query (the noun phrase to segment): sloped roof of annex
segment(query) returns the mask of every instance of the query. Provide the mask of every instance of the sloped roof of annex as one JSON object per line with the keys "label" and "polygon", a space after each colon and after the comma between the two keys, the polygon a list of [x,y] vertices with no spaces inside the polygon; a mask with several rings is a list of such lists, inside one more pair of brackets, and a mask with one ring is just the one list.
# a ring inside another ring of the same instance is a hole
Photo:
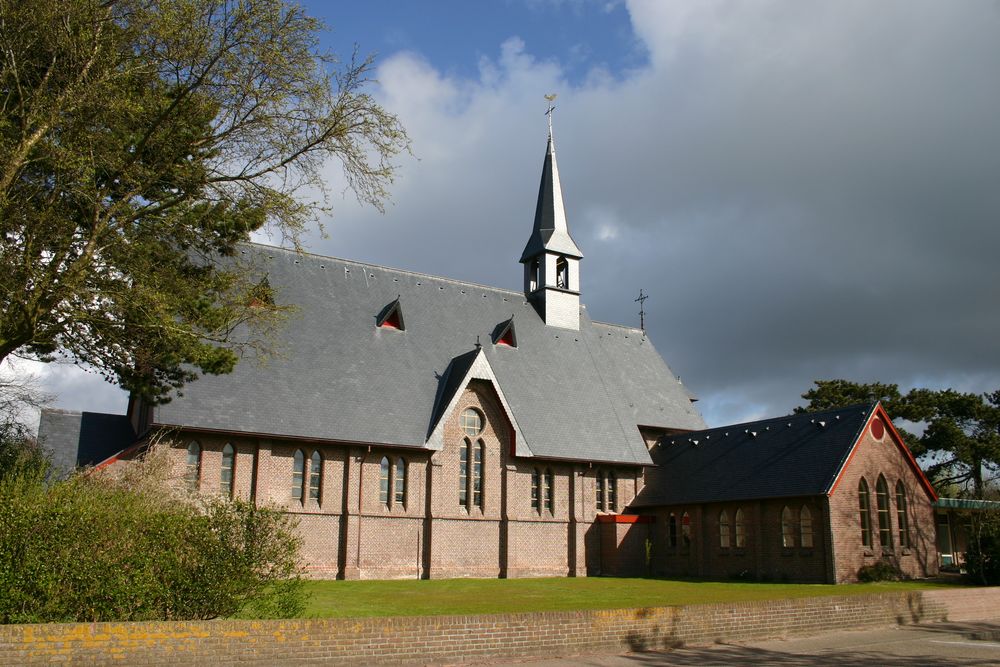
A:
{"label": "sloped roof of annex", "polygon": [[[663,437],[650,451],[656,466],[655,481],[646,485],[630,506],[634,508],[709,502],[725,502],[788,497],[813,496],[831,493],[869,422],[877,416],[886,424],[886,442],[896,438],[888,416],[880,404],[857,405],[819,412],[803,413]],[[899,439],[900,454],[915,471],[932,498],[936,496],[905,445]]]}

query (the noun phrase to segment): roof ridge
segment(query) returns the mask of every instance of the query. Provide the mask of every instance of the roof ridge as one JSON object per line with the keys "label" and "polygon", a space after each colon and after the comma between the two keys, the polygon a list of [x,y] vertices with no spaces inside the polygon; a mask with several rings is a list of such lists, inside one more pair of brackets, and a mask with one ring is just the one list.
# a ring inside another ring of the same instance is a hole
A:
{"label": "roof ridge", "polygon": [[277,250],[302,256],[303,255],[313,258],[330,260],[363,267],[440,281],[448,283],[509,294],[524,296],[524,291],[497,287],[469,281],[464,281],[452,278],[410,270],[397,268],[374,263],[321,254],[309,251],[296,249],[250,241],[248,244],[269,250]]}
{"label": "roof ridge", "polygon": [[859,403],[837,408],[832,408],[814,412],[792,413],[780,416],[747,421],[683,433],[677,435],[684,436],[689,435],[692,433],[700,433],[725,429],[734,429],[755,424],[785,421],[789,419],[802,419],[808,417],[815,418],[816,416],[841,412],[846,412],[857,409],[863,409],[865,413],[870,413],[875,404],[873,403]]}
{"label": "roof ridge", "polygon": [[646,336],[645,331],[640,328],[629,325],[606,322],[592,319],[591,321],[593,325],[594,324],[617,328],[621,329],[625,329],[631,331],[639,332]]}

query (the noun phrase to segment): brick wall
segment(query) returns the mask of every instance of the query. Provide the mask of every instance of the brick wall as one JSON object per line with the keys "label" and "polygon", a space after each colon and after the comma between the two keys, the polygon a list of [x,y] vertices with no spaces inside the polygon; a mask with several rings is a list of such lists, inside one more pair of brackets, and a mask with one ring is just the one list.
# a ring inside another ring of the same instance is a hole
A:
{"label": "brick wall", "polygon": [[746,640],[824,632],[837,629],[868,628],[922,622],[992,618],[1000,614],[1000,588],[877,594],[654,608],[496,615],[269,621],[234,621],[20,625],[0,626],[0,664],[47,664],[55,662],[95,665],[118,664],[257,664],[278,665],[320,661],[326,664],[429,663],[511,658],[548,657],[670,648],[685,643]]}
{"label": "brick wall", "polygon": [[[178,485],[184,483],[187,444],[196,439],[202,450],[198,491],[203,494],[219,494],[222,451],[227,442],[236,448],[234,494],[279,507],[295,517],[303,543],[303,560],[308,576],[328,578],[402,578],[563,576],[601,574],[600,540],[592,528],[600,514],[596,509],[595,492],[598,470],[616,474],[618,510],[634,498],[642,472],[638,466],[589,467],[583,464],[516,458],[509,451],[510,425],[490,383],[472,380],[443,426],[444,446],[440,451],[412,448],[302,443],[234,435],[173,433],[170,458]],[[482,482],[483,506],[459,506],[460,445],[465,437],[460,424],[460,413],[472,407],[484,415],[484,430],[471,441],[485,445]],[[535,469],[552,472],[554,480],[553,510],[531,507],[532,475]],[[302,500],[292,496],[294,454],[299,449],[303,452],[305,489]],[[308,492],[313,452],[323,456],[320,499],[311,499]],[[406,464],[405,502],[395,502],[395,465],[401,458]],[[385,504],[380,497],[382,457],[391,463],[390,502]]]}
{"label": "brick wall", "polygon": [[[879,440],[874,437],[867,427],[829,500],[834,565],[833,569],[836,583],[855,581],[859,567],[872,564],[884,557],[897,565],[911,578],[937,574],[937,558],[932,500],[924,489],[918,476],[909,463],[904,452],[887,429]],[[886,549],[880,547],[878,509],[876,495],[877,482],[880,475],[884,476],[888,487],[889,522],[891,529],[891,546]],[[872,529],[872,545],[869,549],[862,544],[858,493],[859,483],[862,477],[866,480],[870,493],[870,517]],[[906,490],[911,546],[907,548],[900,547],[896,492],[896,483],[901,480]]]}

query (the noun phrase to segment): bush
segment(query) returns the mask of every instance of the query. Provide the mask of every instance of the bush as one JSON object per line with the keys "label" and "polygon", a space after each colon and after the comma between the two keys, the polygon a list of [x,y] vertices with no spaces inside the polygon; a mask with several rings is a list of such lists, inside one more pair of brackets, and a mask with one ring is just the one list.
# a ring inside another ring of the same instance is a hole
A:
{"label": "bush", "polygon": [[982,585],[1000,585],[1000,514],[995,511],[987,511],[973,516],[967,550],[965,554],[965,565],[968,579],[974,583]]}
{"label": "bush", "polygon": [[257,617],[285,617],[297,614],[303,606],[303,592],[298,567],[299,542],[286,516],[275,509],[258,508],[244,501],[211,500],[203,503],[178,499],[153,482],[144,486],[132,478],[126,483],[98,475],[75,475],[64,481],[45,483],[44,477],[23,468],[0,479],[0,623],[12,623],[208,619],[242,612]]}
{"label": "bush", "polygon": [[858,580],[861,582],[897,581],[903,578],[902,573],[896,565],[887,560],[883,559],[871,565],[861,567],[858,572]]}

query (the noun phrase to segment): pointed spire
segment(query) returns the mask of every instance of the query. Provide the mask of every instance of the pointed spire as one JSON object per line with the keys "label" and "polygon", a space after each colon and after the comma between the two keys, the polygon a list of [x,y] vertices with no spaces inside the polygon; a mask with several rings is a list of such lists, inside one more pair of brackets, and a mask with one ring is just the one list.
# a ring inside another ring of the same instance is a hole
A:
{"label": "pointed spire", "polygon": [[569,233],[555,153],[552,129],[552,113],[555,107],[551,103],[555,96],[546,96],[550,104],[546,113],[549,121],[548,138],[537,202],[532,234],[524,249],[520,262],[524,263],[546,251],[578,258],[583,258],[582,254]]}

